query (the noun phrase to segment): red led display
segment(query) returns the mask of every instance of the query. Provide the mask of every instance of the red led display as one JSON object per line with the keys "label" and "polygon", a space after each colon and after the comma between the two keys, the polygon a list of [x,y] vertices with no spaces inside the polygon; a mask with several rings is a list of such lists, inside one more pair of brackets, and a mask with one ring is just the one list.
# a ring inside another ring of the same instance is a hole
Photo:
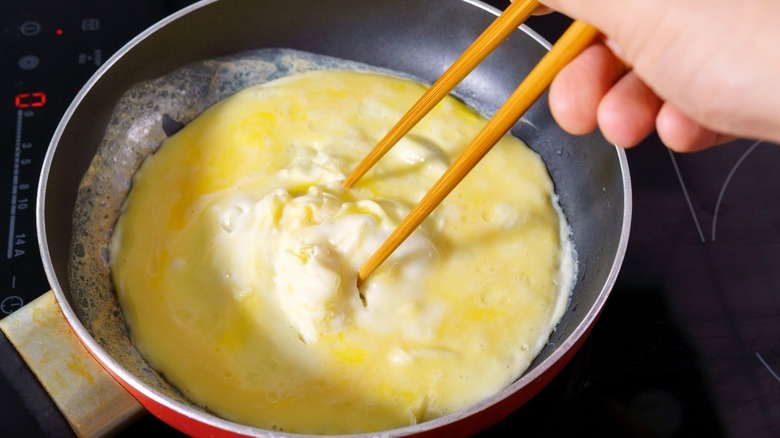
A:
{"label": "red led display", "polygon": [[15,100],[15,104],[16,108],[22,109],[33,108],[39,108],[44,106],[46,102],[46,93],[42,92],[33,92],[31,93],[21,93],[16,95]]}

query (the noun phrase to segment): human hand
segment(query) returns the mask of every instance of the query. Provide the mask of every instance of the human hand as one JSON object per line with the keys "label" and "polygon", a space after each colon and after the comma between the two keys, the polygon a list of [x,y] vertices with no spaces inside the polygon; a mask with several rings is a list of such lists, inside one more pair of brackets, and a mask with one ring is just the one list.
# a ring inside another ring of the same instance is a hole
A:
{"label": "human hand", "polygon": [[666,145],[676,151],[695,151],[726,142],[736,136],[780,141],[780,25],[780,3],[776,0],[752,0],[745,2],[724,0],[540,0],[546,5],[569,16],[592,24],[602,31],[606,38],[591,46],[560,72],[551,85],[549,95],[551,111],[560,125],[573,134],[584,134],[598,127],[610,142],[626,147],[634,146],[655,130]]}

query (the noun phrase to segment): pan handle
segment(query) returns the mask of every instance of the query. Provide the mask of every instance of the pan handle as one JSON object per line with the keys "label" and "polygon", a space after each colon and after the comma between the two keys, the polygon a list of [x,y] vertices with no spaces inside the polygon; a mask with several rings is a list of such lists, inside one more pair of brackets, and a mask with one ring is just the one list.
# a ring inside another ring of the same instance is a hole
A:
{"label": "pan handle", "polygon": [[102,436],[119,430],[145,413],[145,409],[93,358],[71,329],[60,309],[53,292],[49,291],[0,321],[0,328],[22,357],[65,417],[76,435],[80,437]]}

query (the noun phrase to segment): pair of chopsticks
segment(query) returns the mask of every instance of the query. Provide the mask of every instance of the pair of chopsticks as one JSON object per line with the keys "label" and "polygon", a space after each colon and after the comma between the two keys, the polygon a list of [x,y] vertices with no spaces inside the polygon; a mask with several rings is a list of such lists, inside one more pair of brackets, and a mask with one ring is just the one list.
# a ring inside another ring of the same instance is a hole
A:
{"label": "pair of chopsticks", "polygon": [[[386,240],[359,270],[357,284],[361,285],[424,220],[487,153],[509,130],[548,87],[556,74],[598,36],[598,30],[576,19],[484,127],[463,153],[459,156]],[[539,5],[537,0],[519,0],[509,5],[497,18],[425,93],[360,163],[343,183],[344,188],[350,188],[440,101],[502,42],[528,18]]]}

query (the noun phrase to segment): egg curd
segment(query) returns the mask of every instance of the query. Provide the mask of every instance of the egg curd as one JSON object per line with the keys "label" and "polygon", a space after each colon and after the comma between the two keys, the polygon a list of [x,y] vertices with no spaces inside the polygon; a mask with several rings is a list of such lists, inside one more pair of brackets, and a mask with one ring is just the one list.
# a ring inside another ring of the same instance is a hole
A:
{"label": "egg curd", "polygon": [[486,123],[484,118],[454,98],[447,97],[350,190],[341,189],[345,177],[425,90],[421,83],[380,74],[339,69],[297,74],[249,88],[219,102],[166,141],[140,168],[111,240],[110,254],[113,279],[133,340],[150,363],[190,399],[225,419],[272,430],[316,434],[338,434],[379,431],[415,424],[457,411],[497,392],[519,377],[545,344],[567,303],[575,270],[566,222],[557,205],[552,182],[541,159],[515,137],[504,137],[423,224],[358,290],[355,275],[365,262]]}

